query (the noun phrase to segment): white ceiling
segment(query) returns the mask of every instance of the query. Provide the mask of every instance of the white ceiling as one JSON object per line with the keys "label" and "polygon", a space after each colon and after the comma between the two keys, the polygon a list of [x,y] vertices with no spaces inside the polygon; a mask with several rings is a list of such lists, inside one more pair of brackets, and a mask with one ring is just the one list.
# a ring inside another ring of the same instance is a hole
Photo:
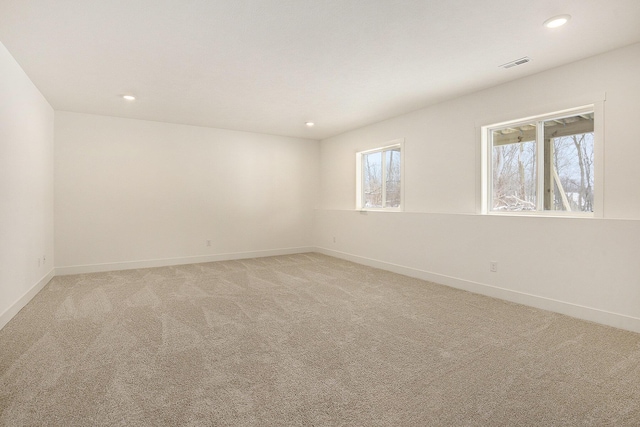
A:
{"label": "white ceiling", "polygon": [[[212,0],[0,0],[0,39],[51,104],[53,109],[321,139],[451,98],[640,41],[640,0]],[[572,14],[572,20],[562,28],[550,30],[541,25],[551,15]],[[497,66],[524,56],[531,56],[533,62],[507,70]],[[118,96],[129,92],[139,98],[129,103]],[[316,127],[306,128],[305,121],[315,121]]]}

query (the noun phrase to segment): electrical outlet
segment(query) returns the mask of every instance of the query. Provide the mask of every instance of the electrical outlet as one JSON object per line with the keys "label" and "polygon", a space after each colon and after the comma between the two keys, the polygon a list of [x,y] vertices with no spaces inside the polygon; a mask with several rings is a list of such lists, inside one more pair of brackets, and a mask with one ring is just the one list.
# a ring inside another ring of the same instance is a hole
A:
{"label": "electrical outlet", "polygon": [[333,243],[336,243],[336,238],[337,237],[333,236]]}
{"label": "electrical outlet", "polygon": [[494,272],[494,273],[498,271],[498,263],[494,261],[490,262],[490,272]]}
{"label": "electrical outlet", "polygon": [[211,240],[206,240],[206,246],[209,247],[211,246]]}
{"label": "electrical outlet", "polygon": [[42,260],[43,260],[43,264],[46,264],[46,255],[43,255]]}

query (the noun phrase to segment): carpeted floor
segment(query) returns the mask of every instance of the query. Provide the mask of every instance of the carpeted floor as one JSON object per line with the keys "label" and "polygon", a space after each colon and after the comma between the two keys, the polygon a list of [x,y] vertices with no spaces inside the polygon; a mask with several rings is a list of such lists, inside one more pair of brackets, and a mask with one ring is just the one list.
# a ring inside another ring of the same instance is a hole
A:
{"label": "carpeted floor", "polygon": [[54,278],[0,333],[0,424],[8,426],[552,426],[640,426],[640,335],[457,290],[317,254],[297,255],[60,277]]}

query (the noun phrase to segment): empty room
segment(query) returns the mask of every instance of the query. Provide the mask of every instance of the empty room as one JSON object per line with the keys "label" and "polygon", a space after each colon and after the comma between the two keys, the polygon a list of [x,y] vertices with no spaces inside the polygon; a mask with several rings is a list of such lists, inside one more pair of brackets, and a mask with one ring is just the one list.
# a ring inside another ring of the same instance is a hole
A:
{"label": "empty room", "polygon": [[0,0],[0,426],[639,426],[640,417],[640,134],[634,125],[640,116],[640,3],[636,0],[451,0],[258,0],[106,1]]}

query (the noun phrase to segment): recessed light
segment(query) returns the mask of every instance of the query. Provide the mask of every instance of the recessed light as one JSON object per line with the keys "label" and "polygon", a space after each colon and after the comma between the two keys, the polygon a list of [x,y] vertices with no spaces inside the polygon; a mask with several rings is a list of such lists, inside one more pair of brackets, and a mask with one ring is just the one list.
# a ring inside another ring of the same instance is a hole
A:
{"label": "recessed light", "polygon": [[548,19],[544,22],[544,26],[548,28],[556,28],[566,24],[571,18],[571,16],[567,14],[563,14],[565,15],[559,15]]}
{"label": "recessed light", "polygon": [[132,101],[136,99],[135,96],[131,95],[123,95],[122,97],[126,100]]}
{"label": "recessed light", "polygon": [[316,124],[313,122],[306,122],[305,124],[307,125],[305,126],[312,127]]}

